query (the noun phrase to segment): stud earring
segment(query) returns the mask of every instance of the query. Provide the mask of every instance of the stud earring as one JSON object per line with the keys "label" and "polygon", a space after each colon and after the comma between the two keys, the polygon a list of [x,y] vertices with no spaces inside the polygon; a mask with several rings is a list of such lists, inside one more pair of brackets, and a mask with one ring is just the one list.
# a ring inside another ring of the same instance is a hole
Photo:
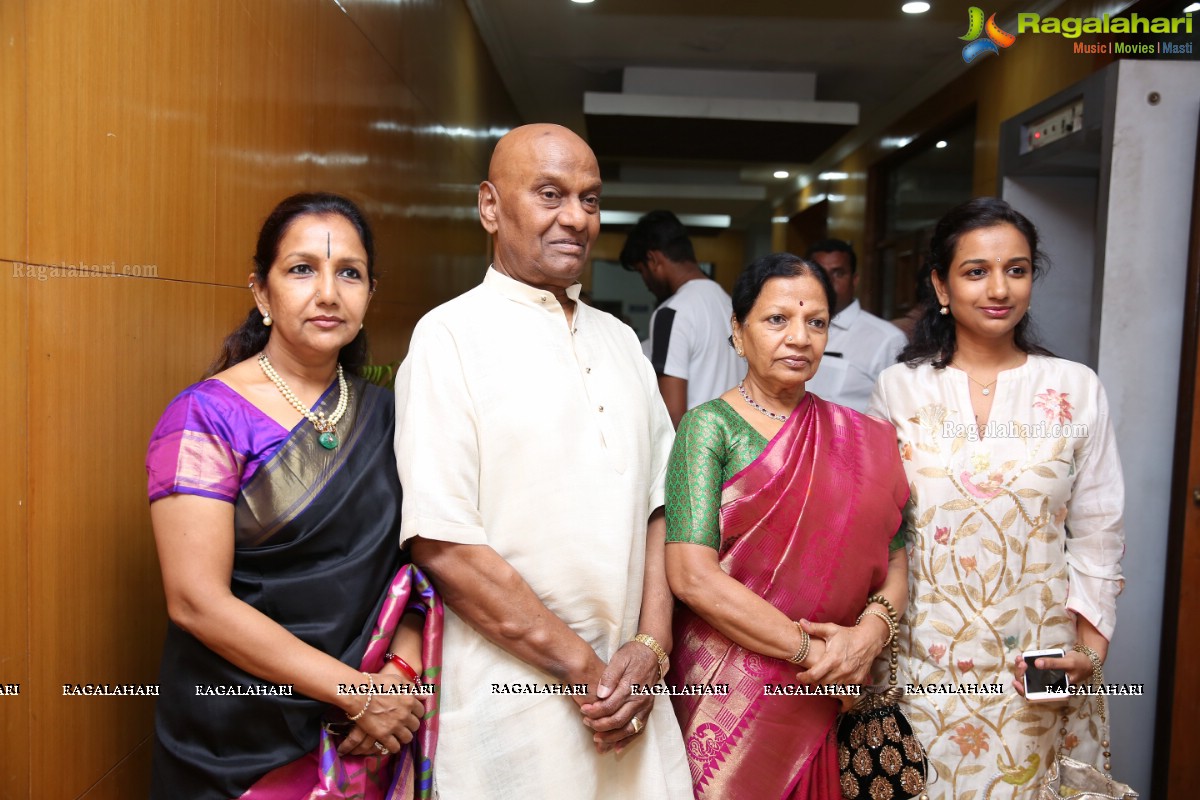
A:
{"label": "stud earring", "polygon": [[949,309],[948,305],[942,305],[939,313],[944,316],[949,314]]}
{"label": "stud earring", "polygon": [[265,327],[269,327],[274,323],[268,311],[263,316],[263,323],[262,323]]}

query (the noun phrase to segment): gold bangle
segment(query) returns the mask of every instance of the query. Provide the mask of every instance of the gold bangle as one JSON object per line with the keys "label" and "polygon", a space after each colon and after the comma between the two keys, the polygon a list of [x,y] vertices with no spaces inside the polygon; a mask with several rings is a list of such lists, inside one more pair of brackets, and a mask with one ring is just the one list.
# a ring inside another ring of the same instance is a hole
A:
{"label": "gold bangle", "polygon": [[801,665],[806,658],[809,652],[811,643],[811,637],[802,627],[798,621],[794,621],[794,624],[801,635],[801,644],[797,651],[792,657],[788,658],[789,662],[796,665]]}
{"label": "gold bangle", "polygon": [[897,637],[898,627],[891,617],[883,612],[872,608],[868,608],[863,611],[856,620],[856,627],[860,624],[867,615],[875,616],[884,621],[888,629],[888,638],[883,642],[883,647],[888,647]]}
{"label": "gold bangle", "polygon": [[643,633],[639,633],[632,639],[646,646],[653,651],[658,661],[660,676],[660,680],[664,677],[669,668],[669,658],[667,652],[655,638],[648,634]]}
{"label": "gold bangle", "polygon": [[653,637],[648,634],[642,633],[638,633],[632,640],[643,644],[652,650],[655,654],[658,660],[661,661],[668,659],[668,654],[658,641]]}
{"label": "gold bangle", "polygon": [[348,720],[353,722],[363,717],[370,705],[374,694],[375,686],[372,676],[368,673],[362,673],[368,678],[369,684],[366,700],[363,707],[356,715],[346,717]]}

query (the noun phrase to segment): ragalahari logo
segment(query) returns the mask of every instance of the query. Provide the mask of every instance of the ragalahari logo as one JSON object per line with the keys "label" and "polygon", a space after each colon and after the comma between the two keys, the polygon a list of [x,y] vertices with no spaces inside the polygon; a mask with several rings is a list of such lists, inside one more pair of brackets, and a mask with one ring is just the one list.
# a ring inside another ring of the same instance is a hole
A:
{"label": "ragalahari logo", "polygon": [[[969,28],[967,34],[958,38],[969,43],[963,48],[962,55],[965,62],[970,63],[978,57],[987,53],[999,54],[1000,48],[1007,48],[1015,42],[1016,36],[1001,29],[995,22],[995,13],[988,17],[985,24],[983,10],[974,6],[969,8]],[[985,34],[987,38],[979,38]]]}

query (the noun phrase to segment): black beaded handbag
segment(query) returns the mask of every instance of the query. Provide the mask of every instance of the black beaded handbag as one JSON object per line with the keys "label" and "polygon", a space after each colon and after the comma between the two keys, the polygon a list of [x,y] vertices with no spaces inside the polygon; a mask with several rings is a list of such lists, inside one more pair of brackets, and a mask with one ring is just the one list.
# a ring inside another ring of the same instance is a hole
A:
{"label": "black beaded handbag", "polygon": [[[891,645],[889,687],[881,692],[864,687],[855,706],[839,718],[836,733],[841,790],[846,800],[908,800],[915,797],[928,800],[927,787],[928,763],[925,751],[899,706],[903,690],[897,686],[898,646],[893,635]],[[895,614],[888,603],[890,615],[895,623]]]}

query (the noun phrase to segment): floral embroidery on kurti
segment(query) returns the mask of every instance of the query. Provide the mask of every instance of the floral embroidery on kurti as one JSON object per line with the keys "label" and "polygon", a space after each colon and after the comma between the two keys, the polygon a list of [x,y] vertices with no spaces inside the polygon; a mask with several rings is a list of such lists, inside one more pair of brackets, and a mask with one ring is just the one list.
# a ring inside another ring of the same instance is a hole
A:
{"label": "floral embroidery on kurti", "polygon": [[[1075,642],[1074,604],[1069,611],[1069,550],[1095,529],[1097,537],[1121,537],[1122,482],[1101,387],[1088,368],[1058,359],[1030,356],[1025,366],[999,374],[989,424],[976,427],[965,375],[957,370],[899,365],[884,372],[877,385],[870,412],[893,422],[912,492],[908,508],[910,597],[901,631],[900,684],[922,685],[927,692],[908,694],[904,706],[939,778],[928,789],[934,800],[995,800],[1030,797],[1059,745],[1060,712],[1070,715],[1064,746],[1078,760],[1097,761],[1100,735],[1091,705],[1078,698],[1064,704],[1026,702],[1012,687],[1014,660],[1021,651],[1057,647],[1069,650]],[[1079,595],[1116,596],[1116,579]],[[1120,558],[1119,541],[1098,548],[1110,562]],[[1114,492],[1115,502],[1106,507],[1099,486]],[[967,693],[939,689],[972,685]],[[1080,480],[1080,467],[1087,461],[1087,480]],[[1089,510],[1072,518],[1072,505]],[[1101,613],[1084,606],[1089,621]],[[1119,577],[1115,562],[1105,568]],[[1087,456],[1093,446],[1105,451]]]}

